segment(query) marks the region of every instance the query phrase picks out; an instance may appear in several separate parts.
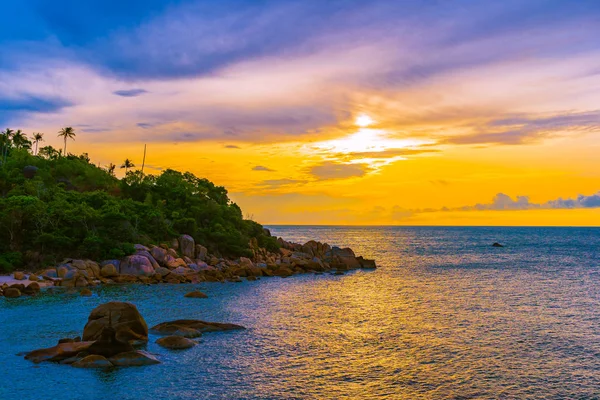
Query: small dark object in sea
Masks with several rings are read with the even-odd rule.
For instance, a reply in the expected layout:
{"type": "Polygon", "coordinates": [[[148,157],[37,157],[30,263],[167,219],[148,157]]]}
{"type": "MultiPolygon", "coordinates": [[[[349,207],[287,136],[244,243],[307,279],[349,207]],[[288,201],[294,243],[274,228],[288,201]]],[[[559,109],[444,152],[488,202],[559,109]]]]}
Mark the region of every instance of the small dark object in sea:
{"type": "Polygon", "coordinates": [[[496,242],[494,243],[493,243],[492,247],[503,247],[505,246],[497,242],[496,242]]]}

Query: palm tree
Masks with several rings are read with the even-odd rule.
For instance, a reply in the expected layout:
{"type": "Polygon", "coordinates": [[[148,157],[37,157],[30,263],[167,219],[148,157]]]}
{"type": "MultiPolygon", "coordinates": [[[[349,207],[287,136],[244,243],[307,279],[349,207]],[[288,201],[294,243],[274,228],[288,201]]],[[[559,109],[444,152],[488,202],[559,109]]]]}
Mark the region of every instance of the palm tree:
{"type": "Polygon", "coordinates": [[[7,155],[8,153],[8,149],[10,144],[10,140],[14,132],[12,129],[6,128],[7,129],[3,132],[2,132],[4,136],[3,138],[2,149],[2,153],[1,151],[0,156],[2,159],[3,166],[6,162],[7,155]]]}
{"type": "Polygon", "coordinates": [[[67,139],[69,138],[73,140],[75,140],[74,139],[76,135],[74,129],[71,127],[65,127],[60,130],[58,136],[64,138],[64,147],[63,156],[67,155],[66,151],[67,145],[67,139]]]}
{"type": "Polygon", "coordinates": [[[116,165],[112,163],[110,163],[107,167],[107,171],[109,174],[114,176],[115,172],[116,165]]]}
{"type": "Polygon", "coordinates": [[[15,146],[15,148],[19,149],[23,148],[28,149],[31,147],[31,143],[27,138],[27,137],[21,130],[17,130],[13,135],[13,143],[15,146]]]}
{"type": "Polygon", "coordinates": [[[122,164],[120,168],[125,168],[125,171],[127,175],[127,173],[129,168],[132,168],[136,166],[128,159],[126,159],[123,164],[122,164]]]}
{"type": "Polygon", "coordinates": [[[38,153],[38,148],[39,142],[44,141],[43,136],[45,134],[37,132],[35,133],[33,133],[33,137],[35,145],[35,155],[39,154],[38,153]]]}

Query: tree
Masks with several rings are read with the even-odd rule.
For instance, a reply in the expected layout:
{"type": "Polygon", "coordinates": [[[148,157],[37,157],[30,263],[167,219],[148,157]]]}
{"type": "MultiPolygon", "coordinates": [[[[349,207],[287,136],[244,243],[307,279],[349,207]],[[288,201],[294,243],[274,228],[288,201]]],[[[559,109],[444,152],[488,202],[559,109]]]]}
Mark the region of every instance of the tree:
{"type": "Polygon", "coordinates": [[[6,160],[11,139],[14,132],[12,129],[6,128],[4,132],[3,131],[2,152],[0,153],[0,157],[2,160],[2,165],[6,164],[6,160]]]}
{"type": "Polygon", "coordinates": [[[112,163],[110,163],[107,167],[107,171],[110,175],[114,176],[115,175],[115,171],[116,165],[112,163]]]}
{"type": "Polygon", "coordinates": [[[39,149],[39,156],[49,160],[56,160],[60,155],[60,151],[59,151],[55,149],[51,146],[45,146],[39,149]]]}
{"type": "Polygon", "coordinates": [[[128,171],[131,167],[132,168],[136,166],[130,161],[132,160],[126,159],[123,164],[122,164],[120,168],[125,169],[125,170],[126,175],[128,171]]]}
{"type": "Polygon", "coordinates": [[[43,133],[35,132],[34,134],[33,132],[33,137],[35,145],[35,155],[39,154],[38,153],[38,150],[39,142],[44,141],[43,137],[43,133]]]}
{"type": "Polygon", "coordinates": [[[29,149],[31,146],[31,142],[28,140],[26,135],[19,129],[13,134],[13,138],[12,138],[15,148],[20,149],[29,149]]]}
{"type": "Polygon", "coordinates": [[[64,127],[66,128],[62,128],[59,132],[58,137],[63,137],[64,139],[64,147],[63,156],[67,155],[66,151],[67,145],[67,139],[69,138],[73,140],[75,140],[74,139],[76,135],[74,129],[71,127],[64,127]]]}

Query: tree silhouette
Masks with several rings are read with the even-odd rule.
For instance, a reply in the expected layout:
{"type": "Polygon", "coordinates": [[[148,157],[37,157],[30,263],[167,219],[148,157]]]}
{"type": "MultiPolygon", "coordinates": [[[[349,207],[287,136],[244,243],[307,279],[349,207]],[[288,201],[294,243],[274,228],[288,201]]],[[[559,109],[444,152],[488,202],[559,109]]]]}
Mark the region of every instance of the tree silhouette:
{"type": "Polygon", "coordinates": [[[115,175],[115,171],[116,165],[112,163],[110,163],[107,167],[107,171],[110,175],[114,176],[115,175]]]}
{"type": "Polygon", "coordinates": [[[132,168],[136,166],[130,161],[132,160],[126,159],[123,164],[122,164],[120,168],[125,169],[125,170],[126,175],[128,171],[131,167],[132,168]]]}
{"type": "Polygon", "coordinates": [[[67,139],[69,138],[73,140],[75,140],[74,139],[76,135],[74,129],[71,127],[65,127],[60,130],[58,136],[64,138],[64,147],[63,156],[67,155],[66,151],[67,145],[67,139]]]}
{"type": "Polygon", "coordinates": [[[31,143],[27,138],[27,137],[21,130],[17,130],[13,135],[13,138],[12,138],[15,148],[20,149],[25,148],[23,149],[28,149],[31,147],[31,143]]]}
{"type": "Polygon", "coordinates": [[[6,160],[8,152],[10,145],[11,138],[14,133],[15,132],[11,129],[7,128],[1,133],[3,133],[2,142],[2,151],[0,152],[0,156],[2,160],[2,165],[6,164],[6,160]]]}
{"type": "Polygon", "coordinates": [[[35,155],[39,154],[38,153],[38,150],[39,142],[44,141],[43,137],[43,133],[35,132],[34,134],[33,132],[33,137],[35,145],[35,155]]]}

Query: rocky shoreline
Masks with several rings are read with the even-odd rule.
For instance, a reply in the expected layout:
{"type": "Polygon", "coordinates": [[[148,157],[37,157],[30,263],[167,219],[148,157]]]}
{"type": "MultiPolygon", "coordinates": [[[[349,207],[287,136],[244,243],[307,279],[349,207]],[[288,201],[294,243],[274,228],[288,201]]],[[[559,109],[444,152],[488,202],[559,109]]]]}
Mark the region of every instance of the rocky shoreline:
{"type": "MultiPolygon", "coordinates": [[[[376,268],[375,261],[357,257],[352,249],[335,247],[312,240],[304,244],[288,242],[281,238],[277,239],[280,248],[278,252],[271,252],[264,248],[259,247],[255,239],[249,243],[253,254],[251,258],[242,257],[235,259],[224,258],[208,252],[207,248],[195,242],[190,235],[182,235],[168,243],[163,243],[157,246],[135,245],[135,253],[122,259],[97,261],[76,259],[66,259],[57,265],[30,274],[20,271],[14,272],[13,277],[0,286],[0,296],[15,298],[24,295],[36,295],[42,287],[57,286],[68,288],[81,288],[81,295],[92,295],[86,287],[101,285],[142,283],[140,284],[219,282],[241,282],[243,277],[250,281],[266,277],[278,276],[284,278],[297,274],[330,272],[336,274],[359,268],[372,269],[376,268]]],[[[265,229],[265,233],[270,235],[269,231],[265,229]]]]}

